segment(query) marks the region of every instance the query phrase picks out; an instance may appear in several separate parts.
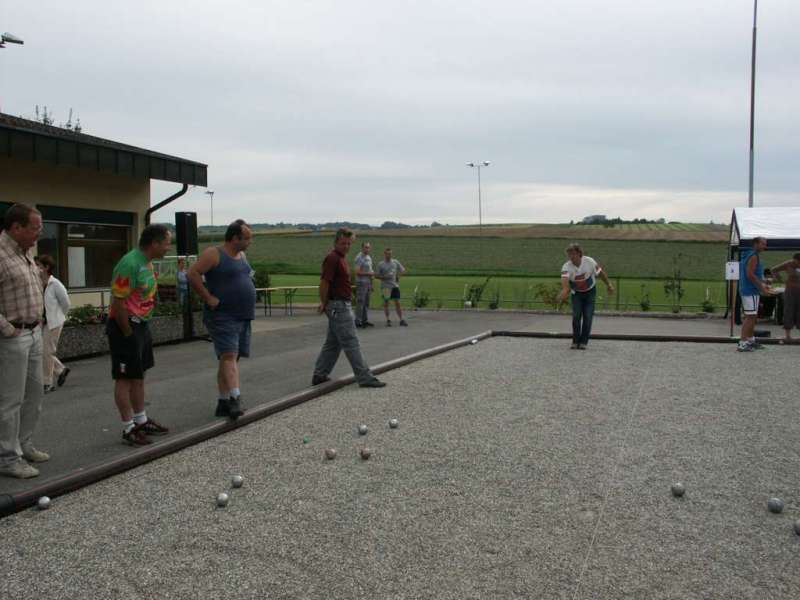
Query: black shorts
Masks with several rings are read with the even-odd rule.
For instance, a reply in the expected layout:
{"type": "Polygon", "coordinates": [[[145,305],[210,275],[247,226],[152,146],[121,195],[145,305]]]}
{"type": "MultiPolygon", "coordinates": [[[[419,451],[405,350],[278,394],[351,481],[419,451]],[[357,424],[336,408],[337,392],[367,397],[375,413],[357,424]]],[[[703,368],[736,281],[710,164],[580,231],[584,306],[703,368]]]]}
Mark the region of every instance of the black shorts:
{"type": "Polygon", "coordinates": [[[132,335],[124,337],[115,319],[108,319],[106,330],[108,336],[112,362],[112,379],[143,379],[145,371],[153,367],[154,363],[152,340],[148,324],[144,322],[139,323],[131,322],[132,335]]]}

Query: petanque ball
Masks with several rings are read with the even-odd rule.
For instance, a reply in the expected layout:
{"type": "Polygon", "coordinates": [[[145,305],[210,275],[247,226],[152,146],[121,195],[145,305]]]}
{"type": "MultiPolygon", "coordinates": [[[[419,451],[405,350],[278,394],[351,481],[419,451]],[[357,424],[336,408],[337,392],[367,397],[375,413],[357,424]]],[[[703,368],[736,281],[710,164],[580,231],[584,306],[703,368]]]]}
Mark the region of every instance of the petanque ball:
{"type": "Polygon", "coordinates": [[[396,428],[398,428],[399,424],[399,421],[395,418],[389,420],[389,427],[393,429],[396,428]]]}
{"type": "Polygon", "coordinates": [[[778,514],[782,512],[784,508],[784,503],[780,498],[773,497],[768,500],[768,510],[773,513],[778,514]]]}
{"type": "Polygon", "coordinates": [[[324,453],[326,458],[326,459],[331,460],[335,459],[337,454],[336,450],[332,448],[327,448],[324,453]]]}
{"type": "Polygon", "coordinates": [[[360,435],[366,435],[368,432],[368,427],[365,425],[363,424],[358,427],[358,431],[360,435]]]}
{"type": "Polygon", "coordinates": [[[685,486],[681,483],[673,483],[671,488],[672,495],[676,497],[680,497],[684,496],[685,492],[685,486]]]}
{"type": "Polygon", "coordinates": [[[49,508],[51,503],[51,499],[47,496],[43,496],[38,499],[37,505],[39,510],[45,510],[49,508]]]}
{"type": "Polygon", "coordinates": [[[244,482],[243,476],[239,475],[235,475],[232,479],[232,487],[235,488],[241,488],[244,482]]]}
{"type": "Polygon", "coordinates": [[[362,448],[360,451],[360,455],[363,460],[367,460],[370,458],[371,454],[371,450],[368,448],[362,448]]]}
{"type": "Polygon", "coordinates": [[[229,501],[229,497],[227,493],[220,493],[217,497],[217,506],[220,507],[225,507],[227,506],[229,501]]]}

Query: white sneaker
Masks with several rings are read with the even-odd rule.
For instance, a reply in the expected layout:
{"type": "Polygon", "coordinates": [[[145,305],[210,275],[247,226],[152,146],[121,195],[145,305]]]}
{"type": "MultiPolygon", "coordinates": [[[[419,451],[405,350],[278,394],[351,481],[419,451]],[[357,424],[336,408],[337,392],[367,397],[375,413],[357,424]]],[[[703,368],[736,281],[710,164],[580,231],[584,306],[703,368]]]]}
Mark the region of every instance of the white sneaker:
{"type": "Polygon", "coordinates": [[[27,448],[23,448],[23,458],[29,462],[36,463],[46,462],[50,459],[50,455],[31,446],[27,448]]]}
{"type": "Polygon", "coordinates": [[[20,460],[6,466],[0,466],[0,475],[10,477],[21,479],[33,478],[39,475],[39,470],[22,460],[20,460]]]}

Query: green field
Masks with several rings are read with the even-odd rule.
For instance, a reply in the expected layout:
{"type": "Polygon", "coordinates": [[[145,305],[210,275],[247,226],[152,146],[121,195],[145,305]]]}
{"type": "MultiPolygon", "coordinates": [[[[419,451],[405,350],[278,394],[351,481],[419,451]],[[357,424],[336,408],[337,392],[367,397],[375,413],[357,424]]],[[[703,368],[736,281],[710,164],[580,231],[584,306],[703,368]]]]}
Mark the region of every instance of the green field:
{"type": "MultiPolygon", "coordinates": [[[[401,279],[402,306],[409,308],[413,306],[413,295],[415,288],[427,292],[431,298],[427,308],[458,308],[462,306],[466,285],[481,284],[485,277],[455,276],[408,276],[401,279]]],[[[478,307],[487,308],[498,289],[500,296],[500,307],[507,309],[539,309],[548,307],[536,297],[537,286],[543,284],[552,286],[559,284],[559,277],[539,278],[509,277],[491,278],[478,307]]],[[[618,289],[616,296],[608,297],[604,284],[598,283],[598,307],[602,309],[641,310],[640,302],[644,292],[648,293],[653,311],[671,311],[671,304],[664,291],[663,282],[656,280],[623,279],[613,282],[618,289]]],[[[686,291],[682,302],[683,312],[697,312],[708,291],[708,297],[718,309],[724,309],[725,299],[725,282],[686,281],[684,285],[686,291]]],[[[275,274],[271,278],[271,285],[276,287],[291,286],[318,285],[320,276],[310,275],[275,274]]],[[[315,292],[297,295],[296,302],[305,303],[317,302],[315,292]]],[[[372,299],[372,307],[380,307],[380,292],[377,284],[372,299]]],[[[282,302],[282,296],[274,295],[274,302],[282,302]]]]}
{"type": "MultiPolygon", "coordinates": [[[[366,235],[358,239],[356,246],[362,241],[371,241],[374,256],[381,259],[383,247],[392,246],[395,256],[415,275],[489,275],[518,277],[546,277],[557,275],[565,259],[564,239],[486,237],[481,240],[475,237],[431,236],[378,236],[366,235]]],[[[609,275],[614,278],[638,279],[663,278],[671,275],[675,265],[679,267],[684,278],[703,281],[718,281],[722,279],[727,248],[725,243],[621,240],[592,240],[584,244],[585,252],[605,266],[609,275]]],[[[262,264],[271,274],[317,274],[323,257],[332,245],[332,235],[257,235],[248,251],[250,262],[262,264]]],[[[766,253],[765,264],[772,264],[789,257],[789,253],[766,253]]],[[[351,259],[357,253],[357,246],[351,253],[351,259]]]]}

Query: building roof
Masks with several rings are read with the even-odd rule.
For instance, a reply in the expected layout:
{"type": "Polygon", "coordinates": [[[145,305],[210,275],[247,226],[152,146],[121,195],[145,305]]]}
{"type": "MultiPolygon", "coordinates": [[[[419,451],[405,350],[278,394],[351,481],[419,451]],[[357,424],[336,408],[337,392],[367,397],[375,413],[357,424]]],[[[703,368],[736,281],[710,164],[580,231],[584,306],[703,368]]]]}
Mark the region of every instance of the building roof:
{"type": "Polygon", "coordinates": [[[0,155],[18,159],[79,167],[125,176],[138,177],[203,186],[207,186],[207,165],[197,162],[81,133],[6,114],[0,112],[0,155]]]}

